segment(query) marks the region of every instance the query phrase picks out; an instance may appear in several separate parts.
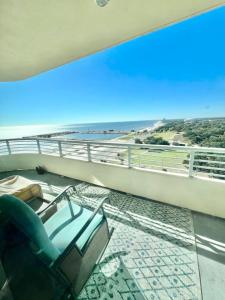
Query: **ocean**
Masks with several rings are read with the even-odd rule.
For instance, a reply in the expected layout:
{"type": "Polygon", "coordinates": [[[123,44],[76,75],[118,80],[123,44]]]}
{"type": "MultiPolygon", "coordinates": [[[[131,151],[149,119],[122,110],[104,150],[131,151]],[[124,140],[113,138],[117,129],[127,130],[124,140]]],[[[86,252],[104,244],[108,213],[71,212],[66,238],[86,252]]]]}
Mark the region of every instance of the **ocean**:
{"type": "MultiPolygon", "coordinates": [[[[122,131],[140,130],[145,128],[149,128],[154,126],[157,121],[153,120],[146,120],[144,121],[140,121],[118,122],[98,123],[80,124],[58,125],[38,125],[16,126],[10,126],[6,127],[0,126],[0,139],[13,138],[18,138],[40,134],[44,134],[74,130],[81,131],[96,130],[100,131],[107,130],[124,130],[122,131]]],[[[108,140],[116,138],[120,136],[120,134],[70,134],[63,136],[59,136],[60,138],[75,139],[103,140],[108,140]]]]}

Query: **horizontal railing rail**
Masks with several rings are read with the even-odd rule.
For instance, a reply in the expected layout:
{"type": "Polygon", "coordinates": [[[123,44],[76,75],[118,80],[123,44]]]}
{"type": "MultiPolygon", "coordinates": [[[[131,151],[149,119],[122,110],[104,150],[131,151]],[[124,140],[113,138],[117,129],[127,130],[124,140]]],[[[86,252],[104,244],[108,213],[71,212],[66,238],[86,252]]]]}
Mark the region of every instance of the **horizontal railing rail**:
{"type": "Polygon", "coordinates": [[[157,170],[182,174],[186,174],[191,177],[196,176],[201,176],[220,179],[225,179],[225,148],[219,148],[194,147],[178,146],[170,146],[146,144],[138,144],[94,141],[86,140],[71,140],[57,139],[35,138],[16,138],[12,139],[0,139],[0,155],[7,155],[27,153],[31,153],[44,154],[94,162],[107,163],[118,165],[122,165],[130,168],[134,167],[149,170],[157,170]]]}

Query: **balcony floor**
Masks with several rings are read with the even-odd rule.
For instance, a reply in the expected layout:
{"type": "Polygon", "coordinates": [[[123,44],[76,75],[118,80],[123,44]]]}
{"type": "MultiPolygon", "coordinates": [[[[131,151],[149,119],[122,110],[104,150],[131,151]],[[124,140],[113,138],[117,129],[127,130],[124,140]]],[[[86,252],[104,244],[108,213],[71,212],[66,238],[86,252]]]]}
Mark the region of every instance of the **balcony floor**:
{"type": "Polygon", "coordinates": [[[172,299],[203,299],[209,300],[214,299],[220,300],[225,299],[225,220],[191,212],[187,209],[183,209],[138,197],[99,187],[72,179],[49,173],[39,175],[34,171],[0,172],[0,179],[15,174],[37,181],[41,184],[45,198],[52,198],[59,194],[63,188],[69,185],[76,185],[80,192],[85,198],[89,205],[97,205],[98,199],[105,195],[109,198],[104,207],[111,227],[115,228],[112,238],[101,261],[94,271],[88,282],[80,295],[79,300],[94,299],[138,300],[147,299],[172,299]]]}

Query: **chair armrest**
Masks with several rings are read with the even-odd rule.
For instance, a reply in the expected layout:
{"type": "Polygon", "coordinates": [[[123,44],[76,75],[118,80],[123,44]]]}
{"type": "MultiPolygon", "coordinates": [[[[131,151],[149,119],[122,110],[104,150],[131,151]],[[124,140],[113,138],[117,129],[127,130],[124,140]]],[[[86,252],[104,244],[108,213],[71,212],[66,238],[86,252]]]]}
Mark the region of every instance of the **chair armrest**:
{"type": "Polygon", "coordinates": [[[39,215],[46,209],[46,207],[52,202],[43,198],[37,197],[35,197],[31,199],[27,201],[26,200],[26,204],[32,208],[38,216],[39,215]],[[39,204],[40,206],[37,205],[39,204]],[[43,205],[44,204],[46,205],[43,205]]]}
{"type": "Polygon", "coordinates": [[[71,186],[68,186],[57,196],[56,197],[52,202],[53,203],[60,202],[63,196],[66,195],[67,197],[66,196],[67,201],[71,201],[70,200],[67,194],[68,190],[73,189],[73,191],[77,192],[76,191],[76,190],[74,186],[70,185],[71,186]]]}
{"type": "Polygon", "coordinates": [[[72,188],[74,190],[75,190],[74,186],[70,185],[72,186],[68,186],[57,196],[56,197],[53,201],[50,201],[49,205],[48,205],[42,210],[37,214],[39,215],[45,211],[50,207],[55,204],[57,204],[57,202],[60,202],[65,193],[66,197],[67,195],[66,199],[69,203],[70,200],[67,194],[67,191],[72,188]]]}

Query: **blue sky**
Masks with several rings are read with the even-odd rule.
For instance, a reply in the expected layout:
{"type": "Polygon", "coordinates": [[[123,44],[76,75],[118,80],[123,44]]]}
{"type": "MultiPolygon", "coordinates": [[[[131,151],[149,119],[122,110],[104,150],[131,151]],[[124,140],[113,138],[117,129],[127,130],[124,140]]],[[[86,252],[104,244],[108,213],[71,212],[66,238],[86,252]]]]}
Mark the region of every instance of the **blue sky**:
{"type": "Polygon", "coordinates": [[[0,83],[0,125],[53,124],[138,120],[169,118],[184,118],[216,116],[225,116],[225,8],[222,8],[153,33],[124,44],[96,54],[26,80],[10,83],[0,83]]]}

